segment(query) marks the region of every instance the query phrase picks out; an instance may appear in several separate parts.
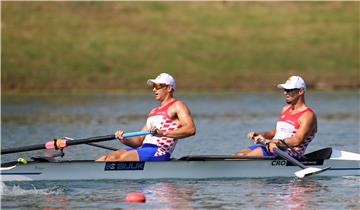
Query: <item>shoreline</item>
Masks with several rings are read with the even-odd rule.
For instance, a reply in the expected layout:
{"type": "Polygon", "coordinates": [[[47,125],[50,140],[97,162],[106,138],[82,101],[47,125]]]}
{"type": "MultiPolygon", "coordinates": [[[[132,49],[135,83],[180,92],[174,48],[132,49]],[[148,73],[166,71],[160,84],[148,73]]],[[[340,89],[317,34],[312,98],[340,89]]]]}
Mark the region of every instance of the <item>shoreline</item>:
{"type": "Polygon", "coordinates": [[[181,5],[167,2],[110,2],[95,4],[91,2],[83,2],[76,4],[69,2],[42,2],[31,4],[24,2],[16,2],[3,4],[3,21],[2,88],[3,92],[33,92],[128,91],[147,91],[146,80],[164,72],[171,74],[176,79],[178,90],[185,91],[232,91],[275,90],[278,83],[283,82],[292,75],[300,75],[305,81],[309,90],[360,89],[359,47],[355,44],[359,41],[358,2],[291,2],[287,3],[267,2],[233,2],[225,4],[221,2],[205,4],[197,2],[188,2],[181,5]]]}
{"type": "MultiPolygon", "coordinates": [[[[25,90],[21,89],[3,90],[1,92],[2,96],[22,95],[26,96],[37,95],[72,95],[78,95],[86,94],[84,95],[93,94],[107,94],[111,95],[126,94],[148,94],[152,90],[147,87],[143,88],[121,89],[123,88],[115,89],[58,89],[36,90],[25,90]]],[[[220,88],[209,88],[195,89],[183,88],[179,87],[176,93],[187,93],[185,94],[192,93],[235,93],[248,92],[248,93],[255,92],[276,92],[280,90],[275,87],[271,88],[256,88],[248,89],[220,88]]],[[[314,92],[352,92],[358,91],[360,95],[360,86],[356,87],[345,87],[337,88],[339,87],[321,88],[308,88],[309,91],[314,92]]]]}
{"type": "MultiPolygon", "coordinates": [[[[113,86],[106,87],[103,85],[98,84],[91,87],[58,87],[35,87],[10,88],[5,86],[3,80],[3,84],[1,88],[1,94],[35,94],[66,93],[71,93],[69,94],[78,93],[146,93],[150,88],[144,83],[138,83],[139,85],[131,87],[123,87],[120,85],[117,87],[111,87],[113,86]],[[101,86],[103,88],[97,88],[101,86]]],[[[218,82],[214,85],[209,85],[197,87],[185,84],[189,81],[184,81],[182,84],[180,80],[177,86],[178,92],[254,92],[265,91],[270,92],[278,90],[276,85],[267,85],[260,83],[253,83],[243,82],[238,85],[230,85],[226,86],[227,84],[218,82]]],[[[307,89],[311,91],[360,91],[360,80],[356,82],[352,81],[337,83],[326,83],[321,81],[317,82],[307,82],[307,89]]],[[[269,84],[277,84],[273,82],[269,82],[269,84]]]]}

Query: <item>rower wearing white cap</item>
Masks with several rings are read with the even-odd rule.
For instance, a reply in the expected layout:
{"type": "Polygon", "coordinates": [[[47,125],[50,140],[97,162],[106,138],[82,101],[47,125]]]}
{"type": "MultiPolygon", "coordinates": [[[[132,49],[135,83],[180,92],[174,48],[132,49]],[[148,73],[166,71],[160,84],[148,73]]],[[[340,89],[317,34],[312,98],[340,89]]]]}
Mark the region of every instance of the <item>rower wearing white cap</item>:
{"type": "Polygon", "coordinates": [[[262,132],[252,131],[247,134],[247,138],[254,139],[255,144],[247,148],[241,150],[235,155],[242,156],[274,156],[273,151],[273,147],[278,147],[283,150],[288,152],[288,154],[296,158],[300,159],[304,153],[307,146],[313,139],[317,130],[317,121],[315,113],[305,104],[305,99],[306,85],[303,79],[299,76],[292,76],[284,83],[276,86],[284,90],[285,100],[287,104],[282,110],[275,128],[262,132]],[[267,145],[266,147],[260,144],[257,144],[259,139],[266,139],[267,145]]]}
{"type": "Polygon", "coordinates": [[[160,106],[152,109],[148,116],[146,124],[142,130],[149,130],[156,133],[154,135],[140,136],[129,138],[125,138],[122,136],[125,131],[119,130],[115,134],[122,143],[130,147],[126,150],[121,149],[101,157],[96,161],[158,161],[169,160],[177,142],[176,140],[194,135],[196,131],[195,125],[191,116],[190,111],[184,102],[174,98],[173,94],[176,89],[176,84],[174,78],[170,75],[166,73],[162,73],[154,79],[149,79],[146,83],[154,89],[152,89],[156,100],[160,101],[160,106]]]}

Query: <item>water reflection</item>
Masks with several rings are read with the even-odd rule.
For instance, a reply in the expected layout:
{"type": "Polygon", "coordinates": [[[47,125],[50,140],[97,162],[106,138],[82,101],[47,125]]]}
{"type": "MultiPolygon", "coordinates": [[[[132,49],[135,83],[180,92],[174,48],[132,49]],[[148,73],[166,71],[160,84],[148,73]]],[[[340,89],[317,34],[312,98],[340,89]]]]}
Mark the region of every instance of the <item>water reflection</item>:
{"type": "Polygon", "coordinates": [[[76,209],[80,208],[93,209],[178,209],[282,209],[300,210],[307,209],[341,209],[345,207],[353,207],[358,210],[358,195],[354,195],[354,189],[359,189],[353,186],[357,179],[348,179],[320,178],[313,177],[305,179],[283,178],[257,179],[221,179],[199,180],[122,180],[85,181],[23,182],[10,183],[2,194],[2,208],[13,208],[60,209],[76,209]],[[146,197],[146,203],[128,204],[124,200],[127,194],[134,191],[143,193],[146,197]]]}
{"type": "Polygon", "coordinates": [[[152,203],[157,205],[156,209],[166,210],[179,209],[186,209],[190,210],[193,209],[192,204],[192,196],[194,192],[192,185],[188,184],[183,184],[164,182],[161,182],[147,186],[144,190],[145,195],[147,195],[147,202],[152,203]]]}
{"type": "Polygon", "coordinates": [[[300,180],[296,179],[298,180],[291,181],[286,185],[287,189],[286,191],[287,195],[281,196],[284,203],[287,208],[287,209],[296,210],[309,209],[314,206],[310,204],[313,200],[312,196],[324,190],[326,189],[320,184],[320,183],[315,180],[300,180]]]}
{"type": "Polygon", "coordinates": [[[19,182],[2,183],[2,189],[1,193],[2,197],[2,208],[34,208],[46,210],[52,210],[73,209],[86,207],[96,209],[100,208],[123,209],[123,208],[130,209],[159,209],[163,210],[182,209],[193,209],[192,204],[192,196],[194,192],[192,185],[185,183],[168,182],[164,180],[150,181],[111,180],[95,181],[82,181],[71,181],[67,182],[57,181],[19,182]],[[146,198],[146,203],[129,204],[124,201],[127,194],[135,191],[140,192],[144,194],[146,198]]]}
{"type": "Polygon", "coordinates": [[[262,179],[256,180],[257,184],[260,188],[267,189],[267,192],[262,194],[261,196],[266,196],[269,198],[264,202],[258,204],[258,208],[277,209],[281,206],[281,208],[286,209],[297,210],[310,209],[314,207],[314,203],[316,203],[316,197],[314,197],[323,191],[327,191],[326,186],[323,186],[318,180],[314,179],[283,179],[280,178],[276,179],[262,179]]]}

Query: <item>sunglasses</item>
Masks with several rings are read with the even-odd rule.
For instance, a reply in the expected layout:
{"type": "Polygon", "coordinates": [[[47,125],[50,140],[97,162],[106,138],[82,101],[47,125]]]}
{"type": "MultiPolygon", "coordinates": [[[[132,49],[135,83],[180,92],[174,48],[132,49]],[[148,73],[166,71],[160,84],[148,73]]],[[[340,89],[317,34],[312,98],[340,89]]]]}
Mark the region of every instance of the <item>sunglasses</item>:
{"type": "Polygon", "coordinates": [[[158,83],[153,83],[153,89],[154,87],[157,91],[158,90],[164,87],[168,86],[169,85],[158,83]]]}
{"type": "Polygon", "coordinates": [[[295,89],[285,89],[283,90],[287,93],[292,92],[296,90],[300,90],[297,88],[293,88],[295,89]]]}

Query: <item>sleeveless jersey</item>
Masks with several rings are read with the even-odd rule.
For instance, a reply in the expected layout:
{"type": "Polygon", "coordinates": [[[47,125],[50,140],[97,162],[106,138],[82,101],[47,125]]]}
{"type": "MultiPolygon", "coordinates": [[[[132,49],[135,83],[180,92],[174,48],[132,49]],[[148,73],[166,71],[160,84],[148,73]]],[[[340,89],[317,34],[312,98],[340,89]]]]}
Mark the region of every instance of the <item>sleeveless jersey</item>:
{"type": "MultiPolygon", "coordinates": [[[[290,113],[290,111],[291,107],[290,107],[283,112],[282,112],[278,120],[276,127],[276,133],[273,139],[284,139],[295,135],[296,132],[300,126],[298,119],[302,116],[302,114],[308,111],[314,112],[309,108],[308,108],[300,112],[293,114],[290,113]]],[[[293,148],[293,149],[301,154],[304,154],[305,150],[310,142],[312,141],[315,136],[317,129],[315,128],[307,137],[303,143],[298,146],[294,147],[293,148]]],[[[289,149],[287,150],[288,154],[294,157],[298,155],[289,149]]]]}
{"type": "MultiPolygon", "coordinates": [[[[180,127],[180,126],[176,121],[171,119],[168,115],[168,108],[178,100],[175,99],[162,107],[157,107],[152,110],[149,114],[146,123],[148,128],[154,126],[163,132],[166,132],[174,130],[180,127]]],[[[171,154],[173,151],[175,147],[177,140],[173,138],[165,137],[159,137],[151,135],[147,135],[144,140],[142,144],[153,144],[157,146],[158,147],[157,151],[154,156],[159,156],[164,155],[167,153],[171,154]]]]}

